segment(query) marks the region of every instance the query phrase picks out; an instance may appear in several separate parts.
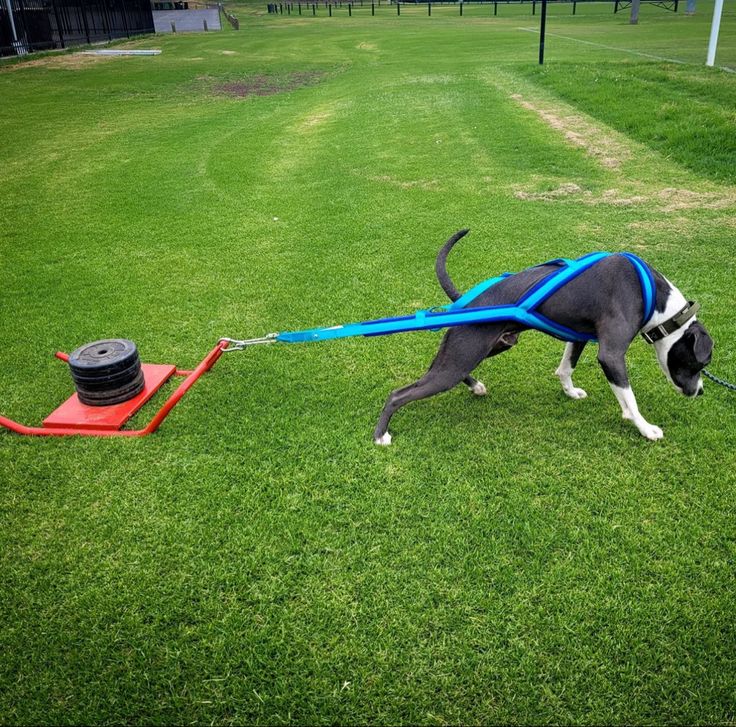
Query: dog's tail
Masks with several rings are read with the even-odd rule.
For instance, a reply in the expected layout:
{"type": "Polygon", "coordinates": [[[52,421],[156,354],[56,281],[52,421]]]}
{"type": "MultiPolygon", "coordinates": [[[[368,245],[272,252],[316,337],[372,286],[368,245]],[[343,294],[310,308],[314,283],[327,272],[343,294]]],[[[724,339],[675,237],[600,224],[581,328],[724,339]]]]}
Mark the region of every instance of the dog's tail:
{"type": "Polygon", "coordinates": [[[457,289],[447,273],[446,266],[446,261],[450,251],[456,243],[470,231],[469,229],[463,229],[454,234],[444,245],[440,250],[436,259],[435,270],[439,283],[452,302],[461,298],[461,293],[457,289]]]}

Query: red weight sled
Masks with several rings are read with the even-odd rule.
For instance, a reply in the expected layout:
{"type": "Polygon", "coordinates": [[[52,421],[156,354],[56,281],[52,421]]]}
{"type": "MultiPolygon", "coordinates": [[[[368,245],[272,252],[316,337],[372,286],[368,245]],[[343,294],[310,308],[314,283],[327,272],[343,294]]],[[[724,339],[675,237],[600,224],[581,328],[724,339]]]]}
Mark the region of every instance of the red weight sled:
{"type": "MultiPolygon", "coordinates": [[[[82,435],[106,437],[112,436],[139,437],[154,433],[169,413],[200,376],[212,368],[229,344],[223,339],[211,350],[194,370],[178,370],[175,365],[141,364],[145,381],[144,389],[133,398],[118,404],[107,406],[91,406],[81,403],[76,393],[45,418],[41,427],[26,426],[0,415],[0,425],[21,435],[52,436],[82,435]],[[166,401],[145,428],[134,430],[121,429],[154,395],[172,376],[186,377],[166,401]]],[[[68,362],[68,354],[58,352],[55,357],[68,362]]]]}

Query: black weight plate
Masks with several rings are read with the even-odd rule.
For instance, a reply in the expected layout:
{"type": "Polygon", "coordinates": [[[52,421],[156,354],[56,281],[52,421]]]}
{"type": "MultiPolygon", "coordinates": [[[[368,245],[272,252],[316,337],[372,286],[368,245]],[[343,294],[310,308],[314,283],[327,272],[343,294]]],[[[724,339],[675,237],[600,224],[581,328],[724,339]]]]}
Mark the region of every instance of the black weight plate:
{"type": "Polygon", "coordinates": [[[112,388],[133,380],[137,375],[141,368],[140,360],[136,358],[132,365],[125,369],[115,373],[100,375],[82,375],[72,370],[72,378],[76,384],[83,387],[112,388]]]}
{"type": "Polygon", "coordinates": [[[112,371],[108,366],[101,370],[89,369],[83,369],[81,370],[73,368],[71,370],[74,377],[83,380],[98,380],[110,376],[115,376],[131,370],[140,366],[140,359],[137,354],[133,358],[128,361],[126,365],[118,365],[112,371]]]}
{"type": "Polygon", "coordinates": [[[92,406],[107,406],[124,402],[133,398],[141,392],[145,386],[145,382],[142,371],[133,383],[104,392],[89,392],[82,389],[77,390],[79,400],[83,403],[92,406]]]}
{"type": "Polygon", "coordinates": [[[143,377],[142,370],[134,379],[119,386],[109,387],[106,389],[96,389],[84,386],[77,387],[77,391],[90,398],[103,399],[109,396],[116,396],[138,387],[143,377]]]}
{"type": "Polygon", "coordinates": [[[81,375],[103,375],[115,373],[128,368],[138,356],[136,344],[126,339],[106,339],[82,345],[70,354],[68,362],[72,371],[81,375]]]}
{"type": "Polygon", "coordinates": [[[77,391],[82,391],[90,395],[97,395],[104,396],[109,392],[118,390],[131,385],[138,381],[139,374],[135,374],[127,379],[119,382],[99,384],[92,383],[88,384],[81,384],[75,381],[75,387],[77,391]]]}

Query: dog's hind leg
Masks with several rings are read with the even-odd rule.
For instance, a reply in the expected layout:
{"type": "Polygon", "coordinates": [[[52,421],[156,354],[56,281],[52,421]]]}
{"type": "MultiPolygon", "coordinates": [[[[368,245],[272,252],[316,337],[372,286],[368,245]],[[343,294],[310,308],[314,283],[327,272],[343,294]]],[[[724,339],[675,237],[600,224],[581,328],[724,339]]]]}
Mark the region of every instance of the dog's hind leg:
{"type": "MultiPolygon", "coordinates": [[[[519,338],[520,331],[508,330],[504,329],[493,344],[490,351],[486,354],[488,358],[495,356],[506,351],[515,346],[519,338]]],[[[477,396],[484,396],[489,392],[484,383],[472,376],[467,376],[463,379],[463,383],[477,396]]]]}
{"type": "Polygon", "coordinates": [[[588,395],[583,389],[575,387],[572,380],[572,374],[586,344],[583,340],[583,342],[568,342],[565,347],[564,354],[555,374],[560,380],[564,393],[569,397],[575,399],[580,399],[584,398],[588,395]]]}
{"type": "MultiPolygon", "coordinates": [[[[520,331],[504,328],[495,340],[490,350],[487,354],[487,357],[492,357],[504,352],[516,345],[520,331]]],[[[484,384],[472,376],[468,375],[462,380],[469,388],[474,395],[479,396],[483,396],[487,394],[487,390],[484,384]]]]}
{"type": "Polygon", "coordinates": [[[487,390],[484,384],[480,381],[476,379],[472,376],[468,375],[463,379],[463,383],[467,385],[471,392],[477,396],[483,396],[487,394],[487,390]]]}
{"type": "Polygon", "coordinates": [[[423,377],[414,383],[396,390],[390,394],[381,414],[373,435],[375,444],[387,445],[391,443],[391,436],[387,430],[391,418],[396,411],[407,404],[449,390],[461,382],[477,381],[468,375],[487,356],[504,330],[501,326],[493,326],[466,326],[448,331],[441,344],[438,352],[429,369],[423,377]]]}

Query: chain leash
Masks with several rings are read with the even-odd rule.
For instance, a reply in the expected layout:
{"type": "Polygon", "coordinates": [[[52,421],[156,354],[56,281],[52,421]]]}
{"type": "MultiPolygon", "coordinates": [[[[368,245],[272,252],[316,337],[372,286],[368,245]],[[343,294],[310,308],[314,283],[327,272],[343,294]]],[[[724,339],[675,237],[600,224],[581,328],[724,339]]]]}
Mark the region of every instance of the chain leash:
{"type": "Polygon", "coordinates": [[[736,391],[736,385],[726,381],[712,374],[707,370],[703,369],[702,373],[709,379],[714,382],[724,387],[733,391],[736,391]]]}

